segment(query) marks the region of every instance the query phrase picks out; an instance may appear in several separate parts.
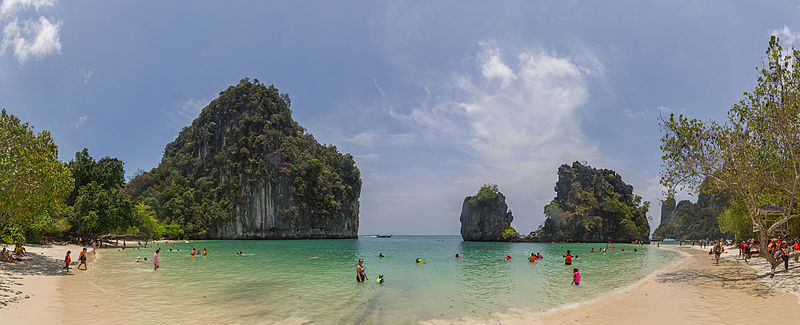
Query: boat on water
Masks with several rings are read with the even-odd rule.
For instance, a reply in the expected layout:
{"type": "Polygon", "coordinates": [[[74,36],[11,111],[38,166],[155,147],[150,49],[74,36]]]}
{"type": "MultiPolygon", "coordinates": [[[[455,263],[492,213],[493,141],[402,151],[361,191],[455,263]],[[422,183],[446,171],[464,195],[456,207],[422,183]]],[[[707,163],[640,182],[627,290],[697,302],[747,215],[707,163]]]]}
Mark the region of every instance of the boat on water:
{"type": "Polygon", "coordinates": [[[391,234],[385,235],[387,234],[382,235],[380,234],[376,234],[376,238],[391,238],[392,236],[391,234]]]}

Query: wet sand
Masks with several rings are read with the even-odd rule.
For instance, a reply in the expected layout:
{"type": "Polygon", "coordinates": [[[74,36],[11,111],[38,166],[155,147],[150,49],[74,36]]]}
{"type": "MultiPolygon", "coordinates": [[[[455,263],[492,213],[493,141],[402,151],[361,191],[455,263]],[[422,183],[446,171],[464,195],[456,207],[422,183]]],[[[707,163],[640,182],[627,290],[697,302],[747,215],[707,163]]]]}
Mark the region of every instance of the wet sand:
{"type": "MultiPolygon", "coordinates": [[[[800,306],[796,297],[772,286],[765,285],[761,280],[768,275],[729,259],[723,259],[717,267],[706,252],[686,247],[661,247],[683,253],[685,258],[674,264],[657,271],[631,286],[620,290],[612,294],[587,303],[543,313],[532,313],[521,310],[495,314],[492,318],[467,318],[455,321],[433,320],[429,324],[640,324],[694,324],[707,323],[742,324],[792,323],[791,320],[800,318],[800,306]]],[[[800,276],[790,273],[792,277],[800,276]]]]}

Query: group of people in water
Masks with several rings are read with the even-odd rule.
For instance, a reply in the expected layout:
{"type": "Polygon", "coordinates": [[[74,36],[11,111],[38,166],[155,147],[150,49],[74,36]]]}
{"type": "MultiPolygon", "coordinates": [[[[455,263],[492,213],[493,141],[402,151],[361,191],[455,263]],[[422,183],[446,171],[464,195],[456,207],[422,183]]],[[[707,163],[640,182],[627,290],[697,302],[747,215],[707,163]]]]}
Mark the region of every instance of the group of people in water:
{"type": "MultiPolygon", "coordinates": [[[[359,259],[356,268],[356,281],[360,283],[368,280],[366,273],[366,268],[363,259],[359,259]]],[[[579,259],[577,255],[573,256],[570,250],[567,250],[563,256],[565,259],[565,265],[572,265],[573,260],[579,259]]],[[[578,268],[573,268],[572,281],[571,283],[575,285],[579,285],[581,281],[581,276],[578,268]]],[[[532,253],[528,258],[529,262],[533,263],[544,258],[540,252],[532,253]]],[[[386,279],[382,273],[378,277],[377,282],[382,283],[386,282],[386,279]]],[[[501,261],[510,262],[512,258],[510,255],[507,255],[503,258],[497,260],[501,261]]],[[[420,258],[415,258],[415,264],[425,264],[425,262],[420,258]]],[[[386,258],[385,253],[379,253],[378,258],[386,258]]],[[[455,259],[460,259],[461,255],[459,253],[455,254],[455,259]]],[[[595,252],[593,247],[591,252],[595,252]]]]}

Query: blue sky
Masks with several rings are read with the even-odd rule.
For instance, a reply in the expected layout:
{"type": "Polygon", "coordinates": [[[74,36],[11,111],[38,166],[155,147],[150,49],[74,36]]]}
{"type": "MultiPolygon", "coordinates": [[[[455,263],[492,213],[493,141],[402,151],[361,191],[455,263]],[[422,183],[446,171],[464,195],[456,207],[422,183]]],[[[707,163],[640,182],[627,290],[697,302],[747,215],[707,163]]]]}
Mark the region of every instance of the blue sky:
{"type": "Polygon", "coordinates": [[[0,4],[0,105],[41,130],[51,130],[64,161],[86,146],[95,157],[112,156],[123,159],[128,175],[157,166],[165,147],[220,91],[244,77],[256,78],[290,94],[294,118],[319,140],[353,154],[362,173],[361,233],[430,234],[458,234],[461,202],[485,183],[498,184],[514,214],[515,229],[526,234],[544,221],[543,206],[553,198],[557,166],[577,160],[618,171],[639,195],[652,202],[653,228],[659,220],[661,189],[657,182],[660,162],[658,118],[660,112],[678,112],[705,119],[724,119],[727,109],[751,89],[770,34],[780,35],[786,44],[800,44],[800,1],[776,1],[767,6],[751,1],[504,1],[497,4],[484,1],[347,1],[221,2],[199,1],[135,2],[28,0],[3,0],[0,4]]]}

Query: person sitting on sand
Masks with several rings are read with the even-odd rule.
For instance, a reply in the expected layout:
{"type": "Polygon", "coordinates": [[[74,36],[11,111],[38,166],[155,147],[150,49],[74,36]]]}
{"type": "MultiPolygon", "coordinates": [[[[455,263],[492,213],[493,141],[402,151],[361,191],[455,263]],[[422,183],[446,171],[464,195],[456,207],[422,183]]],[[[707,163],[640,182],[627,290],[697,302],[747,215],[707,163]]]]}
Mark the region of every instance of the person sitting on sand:
{"type": "Polygon", "coordinates": [[[365,271],[365,267],[363,264],[363,259],[359,259],[358,263],[356,267],[356,276],[357,282],[363,282],[367,280],[368,280],[365,271]]]}
{"type": "Polygon", "coordinates": [[[70,258],[71,251],[68,250],[65,256],[64,260],[65,266],[61,269],[66,271],[69,272],[69,266],[71,262],[71,256],[70,258]]]}
{"type": "Polygon", "coordinates": [[[22,245],[17,243],[15,246],[14,254],[18,256],[24,256],[26,255],[26,251],[24,247],[22,247],[22,245]]]}
{"type": "Polygon", "coordinates": [[[79,271],[82,264],[84,266],[84,270],[88,270],[88,267],[86,263],[87,259],[86,254],[87,249],[85,248],[83,248],[79,255],[79,264],[77,267],[77,268],[79,271]]]}
{"type": "Polygon", "coordinates": [[[573,275],[572,284],[576,285],[576,286],[580,284],[581,278],[578,268],[574,268],[573,271],[574,272],[573,275]]]}
{"type": "Polygon", "coordinates": [[[16,263],[17,261],[16,259],[12,258],[12,257],[8,252],[5,247],[3,247],[1,252],[0,253],[0,261],[11,263],[16,263]]]}

